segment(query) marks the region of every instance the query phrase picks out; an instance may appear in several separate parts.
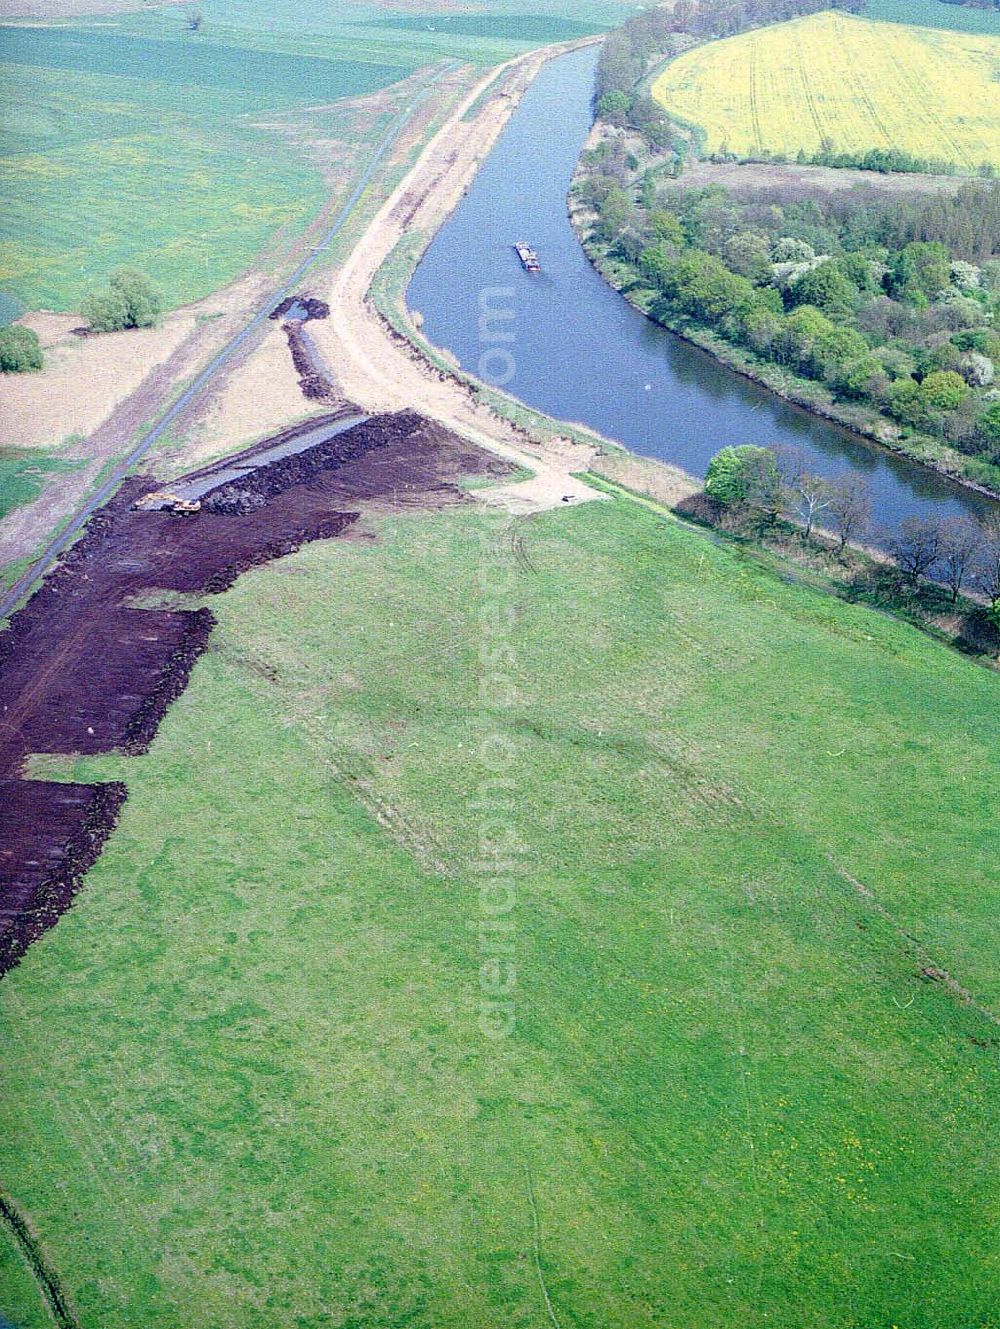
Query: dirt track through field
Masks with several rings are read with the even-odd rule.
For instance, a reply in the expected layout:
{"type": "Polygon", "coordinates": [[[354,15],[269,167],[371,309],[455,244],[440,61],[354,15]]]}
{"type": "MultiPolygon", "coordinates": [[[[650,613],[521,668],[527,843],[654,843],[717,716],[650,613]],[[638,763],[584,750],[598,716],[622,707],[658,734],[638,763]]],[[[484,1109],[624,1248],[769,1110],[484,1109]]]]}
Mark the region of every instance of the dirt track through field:
{"type": "Polygon", "coordinates": [[[70,904],[114,824],[127,793],[120,783],[90,785],[19,779],[26,759],[32,753],[94,754],[116,750],[134,754],[146,751],[167,709],[186,686],[194,664],[207,645],[215,620],[209,609],[175,610],[130,607],[149,591],[211,594],[226,590],[244,570],[292,552],[309,541],[337,537],[375,503],[433,506],[462,500],[455,482],[464,473],[503,475],[507,466],[414,412],[401,412],[368,419],[341,433],[333,416],[328,440],[268,463],[208,493],[200,511],[193,514],[135,510],[134,502],[157,485],[134,477],[92,519],[85,533],[0,636],[0,972],[8,970],[70,904]]]}
{"type": "Polygon", "coordinates": [[[576,476],[587,469],[595,450],[563,438],[544,443],[533,440],[480,402],[465,383],[436,369],[387,324],[367,297],[375,274],[403,237],[415,230],[430,238],[453,210],[522,96],[546,61],[581,43],[570,43],[530,53],[505,65],[498,83],[496,71],[475,88],[435,135],[334,276],[327,294],[330,318],[310,324],[310,333],[326,363],[336,365],[339,390],[364,410],[383,411],[412,406],[463,437],[533,472],[532,478],[484,492],[483,499],[517,513],[530,513],[568,502],[596,501],[605,497],[576,476]],[[496,89],[475,114],[464,118],[491,82],[496,89]]]}

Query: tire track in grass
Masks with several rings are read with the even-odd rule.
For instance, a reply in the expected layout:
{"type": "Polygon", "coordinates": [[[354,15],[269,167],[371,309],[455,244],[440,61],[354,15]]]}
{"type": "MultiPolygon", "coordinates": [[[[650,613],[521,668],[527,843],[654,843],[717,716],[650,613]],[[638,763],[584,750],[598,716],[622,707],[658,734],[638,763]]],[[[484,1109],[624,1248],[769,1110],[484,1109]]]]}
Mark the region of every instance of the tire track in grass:
{"type": "Polygon", "coordinates": [[[931,108],[937,104],[938,99],[926,76],[915,61],[909,64],[903,64],[896,53],[893,41],[887,41],[882,49],[897,78],[898,86],[911,90],[915,94],[903,108],[907,119],[916,119],[926,125],[929,139],[945,142],[953,154],[951,159],[956,165],[968,167],[972,165],[968,152],[953,136],[947,120],[934,113],[931,108]]]}
{"type": "Polygon", "coordinates": [[[759,42],[755,40],[751,46],[751,55],[749,75],[749,95],[752,127],[755,141],[758,151],[763,151],[765,145],[762,132],[759,112],[758,81],[759,42]]]}
{"type": "Polygon", "coordinates": [[[995,1025],[1000,1027],[1000,1016],[992,1008],[981,1002],[948,971],[936,964],[932,955],[918,938],[899,923],[891,912],[877,897],[874,892],[839,863],[834,857],[830,856],[827,861],[839,877],[850,885],[897,934],[912,951],[915,958],[921,966],[921,977],[930,982],[939,983],[963,1005],[975,1011],[977,1015],[995,1025]]]}
{"type": "MultiPolygon", "coordinates": [[[[78,1094],[55,1095],[42,1081],[39,1087],[63,1138],[69,1142],[85,1173],[84,1177],[100,1200],[106,1216],[113,1215],[122,1232],[142,1230],[147,1243],[155,1243],[155,1237],[149,1213],[140,1203],[137,1196],[126,1196],[124,1181],[133,1176],[129,1168],[122,1165],[122,1147],[118,1143],[115,1158],[113,1134],[95,1107],[87,1107],[85,1116],[83,1102],[78,1094]]],[[[42,1157],[48,1144],[36,1113],[23,1122],[22,1135],[32,1132],[36,1141],[35,1152],[42,1157]]],[[[7,989],[4,1000],[24,1017],[25,1007],[11,989],[7,989]]],[[[60,1280],[53,1274],[57,1287],[60,1280]]],[[[0,1199],[5,1196],[0,1186],[0,1199]]]]}
{"type": "Polygon", "coordinates": [[[798,43],[796,47],[796,57],[803,94],[803,98],[811,116],[819,141],[819,148],[823,147],[824,132],[805,66],[802,44],[798,43]]]}
{"type": "Polygon", "coordinates": [[[525,1174],[527,1191],[532,1218],[533,1230],[533,1253],[537,1279],[541,1290],[549,1320],[556,1329],[562,1329],[555,1311],[547,1287],[541,1265],[540,1250],[540,1224],[537,1205],[530,1173],[526,1167],[525,1174]]]}
{"type": "Polygon", "coordinates": [[[43,1255],[40,1245],[11,1200],[0,1189],[0,1220],[11,1236],[27,1263],[48,1307],[53,1319],[60,1329],[80,1329],[79,1323],[72,1311],[56,1275],[43,1255]]]}

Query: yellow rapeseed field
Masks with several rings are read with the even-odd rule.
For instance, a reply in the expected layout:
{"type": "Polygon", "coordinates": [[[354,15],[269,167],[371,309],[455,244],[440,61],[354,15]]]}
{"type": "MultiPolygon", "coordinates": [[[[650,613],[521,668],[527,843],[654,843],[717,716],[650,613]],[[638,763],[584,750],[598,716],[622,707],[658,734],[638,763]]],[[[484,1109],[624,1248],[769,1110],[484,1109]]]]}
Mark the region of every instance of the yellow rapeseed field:
{"type": "Polygon", "coordinates": [[[811,153],[830,143],[837,152],[895,147],[919,156],[945,160],[970,173],[987,161],[1000,168],[1000,39],[870,21],[843,13],[829,11],[709,43],[674,60],[654,81],[653,94],[670,112],[705,129],[709,153],[723,148],[742,156],[765,149],[794,155],[800,148],[811,153]]]}

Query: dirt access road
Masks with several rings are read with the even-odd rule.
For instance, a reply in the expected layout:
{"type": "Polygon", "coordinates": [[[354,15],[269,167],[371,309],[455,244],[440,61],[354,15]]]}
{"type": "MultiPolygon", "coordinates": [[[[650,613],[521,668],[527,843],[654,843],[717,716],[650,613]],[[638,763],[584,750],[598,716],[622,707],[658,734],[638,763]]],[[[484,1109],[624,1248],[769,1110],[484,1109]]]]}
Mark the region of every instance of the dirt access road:
{"type": "Polygon", "coordinates": [[[335,368],[344,395],[369,412],[413,408],[474,443],[534,472],[531,479],[484,491],[481,498],[516,513],[537,511],[566,502],[589,501],[605,497],[572,475],[587,470],[596,450],[567,439],[544,443],[533,441],[477,401],[464,383],[437,370],[388,326],[367,297],[374,275],[405,234],[417,231],[431,237],[450,214],[509,118],[519,99],[546,61],[581,44],[569,43],[532,52],[503,66],[494,92],[470,120],[462,117],[497,77],[495,69],[471,92],[426,147],[411,170],[384,205],[323,294],[331,309],[330,319],[310,326],[324,359],[335,368]]]}

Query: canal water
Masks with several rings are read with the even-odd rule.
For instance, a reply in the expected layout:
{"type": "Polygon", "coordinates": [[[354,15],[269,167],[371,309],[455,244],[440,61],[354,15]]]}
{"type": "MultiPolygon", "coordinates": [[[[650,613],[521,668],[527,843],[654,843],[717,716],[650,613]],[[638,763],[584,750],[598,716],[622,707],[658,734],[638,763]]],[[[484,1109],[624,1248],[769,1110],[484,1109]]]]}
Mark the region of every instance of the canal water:
{"type": "Polygon", "coordinates": [[[584,423],[638,453],[672,462],[701,478],[713,454],[723,446],[747,443],[794,446],[807,455],[815,472],[833,477],[849,472],[864,474],[872,490],[874,529],[891,528],[906,516],[978,514],[991,507],[991,502],[922,468],[878,450],[851,433],[792,406],[723,367],[710,356],[650,322],[610,287],[591,267],[568,220],[566,202],[572,174],[590,126],[590,104],[596,53],[592,47],[549,62],[531,86],[461,203],[432,243],[408,286],[408,305],[423,315],[425,335],[457,356],[463,367],[496,382],[527,403],[559,419],[584,423]],[[539,251],[543,273],[525,274],[511,246],[522,239],[539,251]]]}

